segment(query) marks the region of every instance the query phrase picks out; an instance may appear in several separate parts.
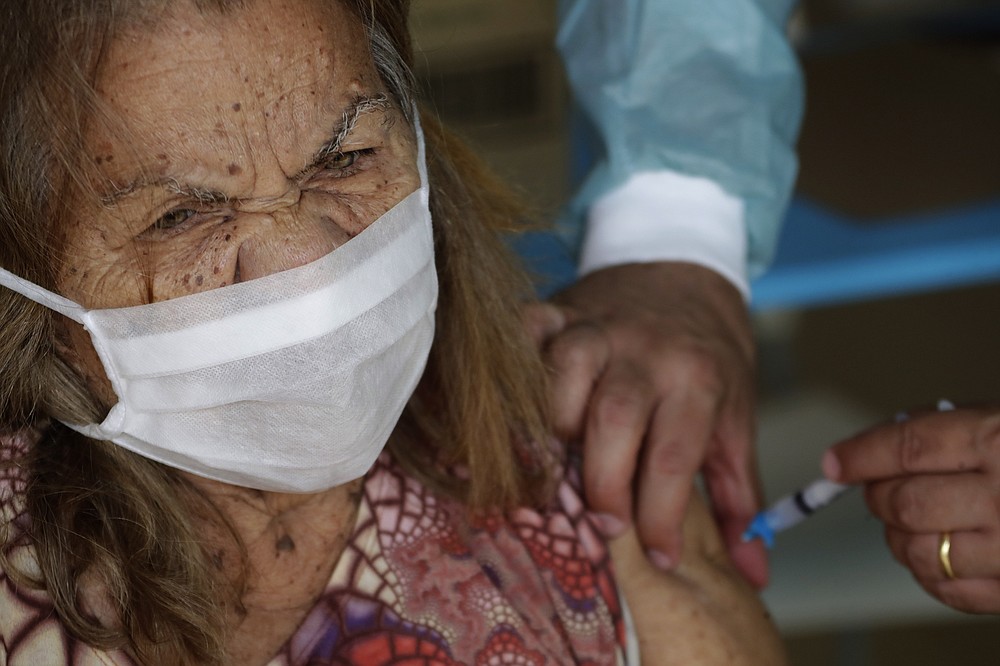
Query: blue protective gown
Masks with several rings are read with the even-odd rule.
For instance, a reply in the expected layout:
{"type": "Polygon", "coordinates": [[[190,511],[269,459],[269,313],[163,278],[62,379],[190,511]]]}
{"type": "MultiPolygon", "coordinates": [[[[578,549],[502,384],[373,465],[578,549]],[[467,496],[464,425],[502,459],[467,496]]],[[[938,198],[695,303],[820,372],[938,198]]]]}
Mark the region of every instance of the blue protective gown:
{"type": "Polygon", "coordinates": [[[710,179],[743,202],[748,268],[751,278],[763,271],[771,260],[778,230],[790,195],[797,164],[794,147],[802,112],[803,84],[795,56],[786,36],[786,22],[795,2],[788,0],[559,0],[560,22],[558,40],[575,98],[597,130],[604,149],[576,197],[571,201],[561,226],[574,246],[579,245],[581,220],[589,205],[637,172],[667,170],[710,179]]]}

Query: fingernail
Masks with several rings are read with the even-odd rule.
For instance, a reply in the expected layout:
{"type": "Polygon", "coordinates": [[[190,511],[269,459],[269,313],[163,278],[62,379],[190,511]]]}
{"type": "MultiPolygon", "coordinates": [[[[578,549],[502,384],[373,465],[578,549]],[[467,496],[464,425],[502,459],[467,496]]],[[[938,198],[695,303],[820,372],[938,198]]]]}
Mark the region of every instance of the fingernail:
{"type": "Polygon", "coordinates": [[[598,513],[593,515],[603,535],[607,538],[615,538],[624,532],[626,528],[625,523],[620,519],[612,514],[606,513],[598,513]]]}
{"type": "Polygon", "coordinates": [[[839,461],[832,451],[828,450],[823,456],[821,464],[822,470],[827,479],[834,481],[840,480],[841,468],[839,461]]]}
{"type": "Polygon", "coordinates": [[[673,560],[667,555],[661,551],[653,549],[649,549],[647,552],[647,556],[653,565],[657,568],[664,571],[670,571],[673,567],[673,560]]]}

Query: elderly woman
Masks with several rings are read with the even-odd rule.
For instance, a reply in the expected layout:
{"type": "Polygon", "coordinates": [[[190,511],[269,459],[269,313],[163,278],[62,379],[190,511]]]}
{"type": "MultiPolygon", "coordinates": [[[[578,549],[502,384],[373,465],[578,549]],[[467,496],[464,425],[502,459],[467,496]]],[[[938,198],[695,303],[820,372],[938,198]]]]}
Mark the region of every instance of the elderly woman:
{"type": "Polygon", "coordinates": [[[405,0],[35,0],[9,8],[0,41],[3,161],[0,170],[0,368],[0,474],[0,653],[9,664],[617,663],[640,658],[648,663],[780,663],[781,651],[765,613],[728,563],[702,506],[691,507],[684,562],[670,575],[650,566],[632,532],[606,545],[582,506],[574,466],[546,434],[543,369],[515,314],[526,287],[496,237],[520,217],[516,206],[430,118],[419,120],[411,97],[405,0]]]}

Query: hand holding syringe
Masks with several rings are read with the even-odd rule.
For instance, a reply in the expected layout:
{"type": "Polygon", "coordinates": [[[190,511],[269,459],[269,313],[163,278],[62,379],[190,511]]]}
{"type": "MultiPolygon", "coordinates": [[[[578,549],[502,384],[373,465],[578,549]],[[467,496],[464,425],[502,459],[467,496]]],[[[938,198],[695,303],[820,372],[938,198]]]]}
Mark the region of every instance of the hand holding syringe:
{"type": "MultiPolygon", "coordinates": [[[[759,537],[769,549],[773,547],[775,535],[800,523],[819,509],[829,504],[842,495],[853,486],[838,483],[824,479],[818,479],[798,491],[779,500],[756,515],[742,536],[744,541],[749,541],[759,537]]],[[[954,409],[954,405],[946,400],[939,400],[937,407],[938,411],[949,411],[954,409]]],[[[896,416],[897,422],[909,418],[903,413],[896,416]]]]}

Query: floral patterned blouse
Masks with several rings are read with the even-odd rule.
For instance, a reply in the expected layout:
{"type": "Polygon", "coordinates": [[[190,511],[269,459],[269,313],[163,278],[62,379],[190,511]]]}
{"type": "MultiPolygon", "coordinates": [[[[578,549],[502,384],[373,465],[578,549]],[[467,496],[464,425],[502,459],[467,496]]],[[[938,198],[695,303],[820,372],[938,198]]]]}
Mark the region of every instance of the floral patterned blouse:
{"type": "MultiPolygon", "coordinates": [[[[625,629],[608,551],[582,504],[577,476],[570,472],[547,510],[518,509],[507,515],[471,522],[459,503],[436,494],[405,474],[385,453],[367,476],[356,526],[321,598],[288,642],[268,666],[418,664],[425,666],[578,664],[598,666],[625,663],[625,629]]],[[[135,662],[123,653],[98,651],[71,637],[62,626],[46,593],[19,588],[0,570],[0,663],[13,666],[130,665],[135,662]]],[[[25,482],[14,467],[0,476],[0,519],[23,531],[28,521],[17,500],[25,482]]],[[[0,441],[0,459],[10,460],[31,443],[26,436],[0,441]]],[[[30,547],[22,545],[18,556],[31,557],[30,547]]]]}

